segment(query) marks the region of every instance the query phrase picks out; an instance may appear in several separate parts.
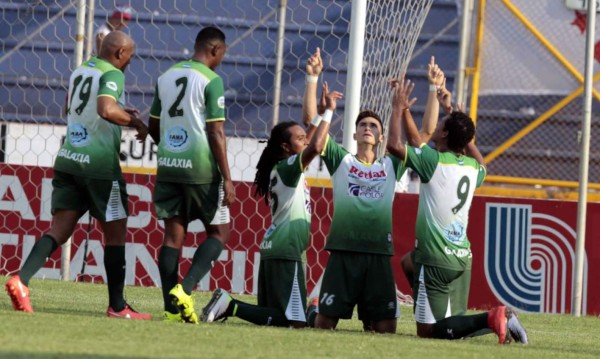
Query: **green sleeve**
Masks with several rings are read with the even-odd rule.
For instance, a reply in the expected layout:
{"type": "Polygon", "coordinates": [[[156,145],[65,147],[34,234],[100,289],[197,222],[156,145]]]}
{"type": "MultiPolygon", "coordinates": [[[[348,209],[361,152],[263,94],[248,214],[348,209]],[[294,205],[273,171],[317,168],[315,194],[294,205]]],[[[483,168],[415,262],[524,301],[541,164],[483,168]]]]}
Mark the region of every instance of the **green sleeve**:
{"type": "Polygon", "coordinates": [[[484,181],[487,174],[487,172],[486,168],[482,165],[480,163],[479,168],[479,169],[476,187],[480,187],[484,181]]]}
{"type": "Polygon", "coordinates": [[[155,93],[153,101],[150,112],[150,117],[160,118],[160,116],[162,109],[161,101],[159,96],[158,85],[156,85],[155,88],[155,93]]]}
{"type": "Polygon", "coordinates": [[[401,179],[402,175],[406,172],[406,167],[403,162],[400,158],[392,154],[387,154],[386,157],[388,157],[392,162],[394,168],[395,176],[395,177],[397,181],[401,179]]]}
{"type": "Polygon", "coordinates": [[[125,78],[122,72],[117,70],[113,70],[104,73],[100,78],[99,83],[98,96],[110,96],[114,98],[117,103],[123,92],[124,86],[124,82],[125,78]]]}
{"type": "Polygon", "coordinates": [[[419,148],[407,145],[407,149],[406,166],[413,169],[419,176],[422,183],[428,183],[432,177],[439,162],[439,152],[424,144],[419,148]]]}
{"type": "Polygon", "coordinates": [[[225,109],[224,90],[223,82],[221,77],[217,76],[211,80],[205,89],[206,113],[206,118],[207,122],[216,121],[225,121],[225,114],[224,107],[225,109]]]}
{"type": "Polygon", "coordinates": [[[301,158],[301,154],[296,154],[286,159],[282,160],[276,165],[276,169],[280,176],[284,184],[289,187],[296,187],[302,173],[301,158]]]}
{"type": "Polygon", "coordinates": [[[327,142],[322,154],[321,155],[331,176],[333,175],[341,163],[343,159],[349,152],[345,148],[338,144],[329,136],[328,137],[327,142]]]}

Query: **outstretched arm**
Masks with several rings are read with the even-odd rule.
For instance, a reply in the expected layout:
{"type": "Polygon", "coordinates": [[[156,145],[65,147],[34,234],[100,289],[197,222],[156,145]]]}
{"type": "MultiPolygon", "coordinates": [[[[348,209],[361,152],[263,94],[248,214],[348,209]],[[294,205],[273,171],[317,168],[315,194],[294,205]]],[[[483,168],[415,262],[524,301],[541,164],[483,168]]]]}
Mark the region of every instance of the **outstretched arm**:
{"type": "Polygon", "coordinates": [[[334,112],[337,106],[337,101],[343,97],[343,94],[337,91],[329,92],[328,86],[325,81],[323,85],[322,99],[325,103],[325,107],[322,119],[318,127],[311,125],[316,130],[310,141],[309,145],[303,150],[301,160],[303,168],[306,168],[314,158],[322,152],[326,144],[331,120],[334,112]]]}
{"type": "Polygon", "coordinates": [[[410,107],[416,102],[416,98],[409,99],[414,88],[414,84],[409,80],[405,81],[404,74],[400,80],[391,80],[390,84],[393,90],[392,105],[392,114],[390,123],[387,147],[388,152],[402,159],[406,157],[406,148],[402,140],[402,127],[404,126],[407,130],[407,137],[411,138],[408,142],[420,142],[420,136],[415,124],[410,113],[410,107]]]}
{"type": "Polygon", "coordinates": [[[323,68],[323,64],[319,48],[317,48],[314,54],[307,60],[306,69],[306,85],[303,99],[302,120],[308,130],[307,137],[310,141],[310,139],[316,130],[316,126],[311,126],[311,122],[317,113],[317,95],[318,77],[321,73],[323,68]]]}
{"type": "Polygon", "coordinates": [[[436,128],[439,116],[439,103],[437,97],[437,93],[441,87],[445,86],[445,78],[443,72],[435,62],[434,56],[432,56],[428,67],[428,73],[429,91],[424,115],[422,123],[422,127],[420,133],[420,137],[421,143],[408,143],[412,146],[419,146],[422,142],[427,143],[431,137],[436,128]]]}

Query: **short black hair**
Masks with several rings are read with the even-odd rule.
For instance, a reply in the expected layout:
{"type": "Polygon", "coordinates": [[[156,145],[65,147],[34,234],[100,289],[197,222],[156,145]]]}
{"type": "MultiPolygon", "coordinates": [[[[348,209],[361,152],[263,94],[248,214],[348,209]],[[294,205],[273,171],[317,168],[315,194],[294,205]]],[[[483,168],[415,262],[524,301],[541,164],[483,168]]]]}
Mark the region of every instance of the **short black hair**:
{"type": "Polygon", "coordinates": [[[475,127],[471,118],[463,112],[457,111],[453,111],[445,121],[443,130],[448,132],[447,143],[448,148],[454,152],[461,153],[468,144],[474,138],[475,132],[475,127]]]}
{"type": "Polygon", "coordinates": [[[214,41],[218,41],[224,43],[226,42],[226,36],[221,30],[217,28],[212,26],[208,26],[199,31],[196,37],[195,44],[195,49],[200,49],[204,46],[213,43],[214,41]]]}
{"type": "Polygon", "coordinates": [[[383,134],[384,129],[382,121],[379,115],[373,111],[366,109],[368,110],[364,110],[359,113],[355,122],[355,126],[358,127],[358,123],[365,118],[370,117],[375,118],[380,124],[382,132],[383,134]]]}

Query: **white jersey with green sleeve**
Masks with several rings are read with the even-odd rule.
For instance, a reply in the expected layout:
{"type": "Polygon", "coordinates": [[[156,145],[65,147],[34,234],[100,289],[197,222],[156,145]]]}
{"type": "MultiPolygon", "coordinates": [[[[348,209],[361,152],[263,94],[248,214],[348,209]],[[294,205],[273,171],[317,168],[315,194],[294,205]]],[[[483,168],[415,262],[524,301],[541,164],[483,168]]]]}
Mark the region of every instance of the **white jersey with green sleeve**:
{"type": "Polygon", "coordinates": [[[273,168],[270,178],[270,205],[272,217],[272,223],[266,232],[260,246],[261,259],[283,259],[301,261],[308,245],[311,219],[310,196],[309,189],[304,176],[301,160],[301,155],[295,155],[281,161],[273,168]]]}
{"type": "Polygon", "coordinates": [[[406,165],[414,170],[419,176],[421,181],[416,229],[416,243],[415,260],[420,263],[455,270],[461,270],[470,269],[472,255],[467,234],[469,212],[475,189],[483,183],[486,174],[485,167],[478,163],[474,158],[463,155],[457,155],[451,152],[439,152],[424,144],[419,148],[407,146],[406,165]]]}
{"type": "Polygon", "coordinates": [[[206,131],[207,122],[225,120],[224,109],[224,90],[222,78],[205,65],[197,61],[187,60],[174,65],[159,77],[150,116],[160,119],[160,141],[158,149],[157,181],[193,184],[202,184],[217,183],[221,181],[221,175],[212,153],[206,131]]]}
{"type": "Polygon", "coordinates": [[[387,155],[371,164],[364,163],[328,137],[326,147],[321,155],[330,173],[333,185],[334,213],[325,248],[329,250],[335,250],[388,255],[394,255],[392,235],[392,209],[395,192],[396,181],[400,179],[405,170],[401,160],[393,155],[387,155]]]}
{"type": "Polygon", "coordinates": [[[63,172],[84,177],[110,180],[122,178],[119,157],[121,138],[121,126],[112,123],[100,117],[97,112],[97,98],[103,96],[112,97],[119,105],[124,106],[124,76],[122,72],[107,61],[96,57],[92,57],[73,72],[70,78],[67,102],[67,131],[66,138],[55,160],[54,169],[63,172]]]}

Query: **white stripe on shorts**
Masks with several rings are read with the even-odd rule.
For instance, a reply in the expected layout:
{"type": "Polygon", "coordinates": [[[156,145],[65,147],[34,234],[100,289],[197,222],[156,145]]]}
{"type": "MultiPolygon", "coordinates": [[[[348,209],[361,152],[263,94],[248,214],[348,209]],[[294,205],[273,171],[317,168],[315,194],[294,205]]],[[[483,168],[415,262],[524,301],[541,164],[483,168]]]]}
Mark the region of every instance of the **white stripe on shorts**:
{"type": "Polygon", "coordinates": [[[421,266],[419,276],[419,286],[418,295],[415,304],[415,320],[419,323],[432,324],[437,323],[431,309],[428,299],[425,286],[424,279],[424,266],[421,266]]]}
{"type": "Polygon", "coordinates": [[[224,197],[223,182],[222,180],[219,186],[218,207],[213,218],[210,222],[211,225],[217,225],[230,223],[230,213],[228,207],[222,205],[224,197]]]}
{"type": "Polygon", "coordinates": [[[298,264],[296,263],[294,278],[293,284],[288,305],[285,312],[286,318],[290,321],[297,321],[306,322],[306,318],[299,286],[298,279],[298,264]]]}
{"type": "Polygon", "coordinates": [[[108,222],[126,218],[127,216],[124,208],[122,202],[120,190],[119,181],[113,181],[111,191],[107,203],[105,215],[105,221],[108,222]]]}

